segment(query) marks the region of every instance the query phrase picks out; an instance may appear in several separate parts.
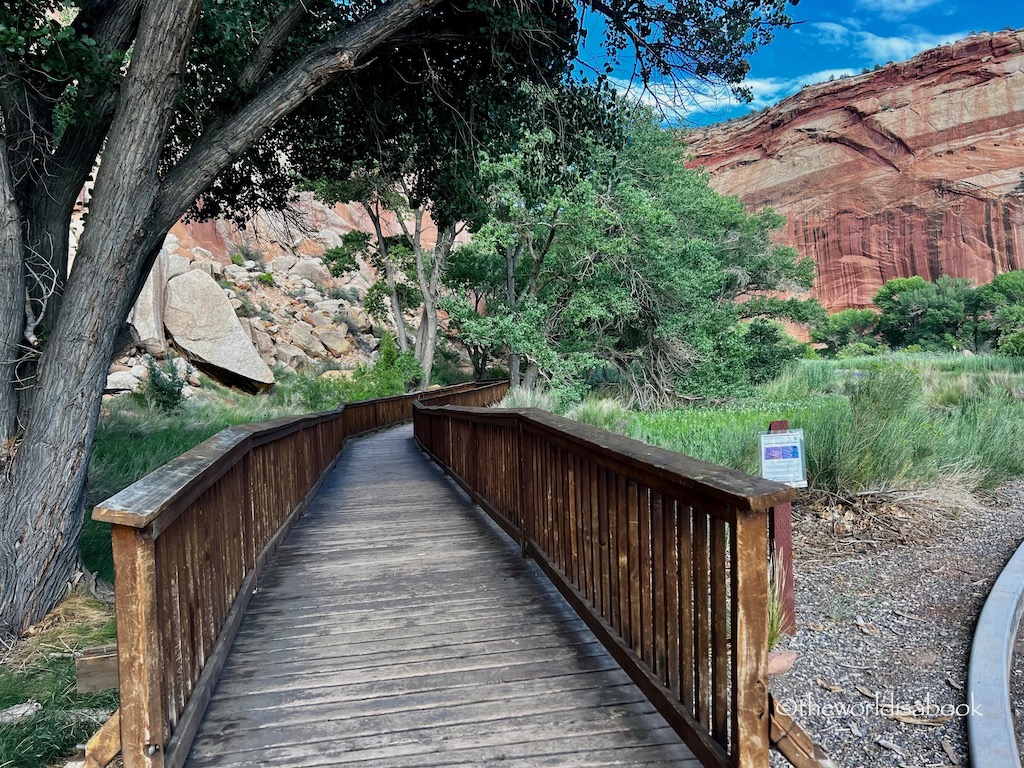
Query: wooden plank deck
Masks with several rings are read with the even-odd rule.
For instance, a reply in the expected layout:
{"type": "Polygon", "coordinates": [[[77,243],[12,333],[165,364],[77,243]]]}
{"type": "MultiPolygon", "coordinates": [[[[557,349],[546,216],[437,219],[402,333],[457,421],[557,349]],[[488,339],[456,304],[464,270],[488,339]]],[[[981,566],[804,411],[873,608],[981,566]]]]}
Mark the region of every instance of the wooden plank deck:
{"type": "Polygon", "coordinates": [[[267,570],[247,612],[186,765],[190,768],[213,766],[475,766],[699,766],[696,760],[535,566],[417,449],[409,425],[354,441],[267,570]]]}

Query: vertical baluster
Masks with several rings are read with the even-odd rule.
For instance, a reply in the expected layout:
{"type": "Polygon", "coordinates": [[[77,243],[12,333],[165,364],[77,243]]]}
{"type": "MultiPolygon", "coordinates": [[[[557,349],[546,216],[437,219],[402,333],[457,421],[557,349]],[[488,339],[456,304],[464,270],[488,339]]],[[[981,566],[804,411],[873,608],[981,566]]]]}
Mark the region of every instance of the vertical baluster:
{"type": "Polygon", "coordinates": [[[765,510],[743,511],[730,510],[734,515],[730,532],[732,628],[732,700],[730,710],[733,720],[731,732],[733,763],[739,767],[768,765],[769,755],[768,730],[768,689],[766,667],[767,641],[767,514],[765,510]]]}
{"type": "Polygon", "coordinates": [[[678,697],[680,690],[680,653],[679,640],[681,624],[680,615],[679,572],[677,526],[678,513],[675,500],[669,497],[663,497],[663,543],[665,583],[664,590],[664,610],[666,629],[666,658],[667,664],[664,676],[665,685],[678,697]]]}
{"type": "Polygon", "coordinates": [[[620,595],[619,582],[618,518],[617,483],[617,475],[613,470],[607,469],[604,476],[605,498],[605,505],[607,518],[608,540],[609,586],[609,603],[606,618],[610,625],[615,629],[616,633],[620,633],[621,622],[619,608],[620,595]]]}
{"type": "Polygon", "coordinates": [[[695,650],[694,664],[695,668],[695,713],[699,721],[706,729],[710,728],[711,701],[710,676],[710,645],[709,574],[708,515],[704,509],[694,509],[693,547],[694,579],[694,628],[695,650]]]}
{"type": "Polygon", "coordinates": [[[630,533],[630,521],[625,476],[616,473],[615,482],[615,512],[617,537],[618,599],[618,619],[617,630],[621,638],[628,644],[630,637],[630,600],[632,588],[629,569],[630,533]]]}
{"type": "Polygon", "coordinates": [[[638,515],[639,525],[639,550],[641,617],[641,658],[650,667],[654,668],[654,643],[653,632],[654,628],[652,598],[651,561],[651,502],[649,489],[641,486],[640,490],[638,515]]]}
{"type": "Polygon", "coordinates": [[[664,553],[665,504],[662,493],[651,491],[651,528],[650,532],[652,555],[652,591],[654,658],[653,669],[656,675],[664,682],[666,681],[667,657],[667,624],[665,612],[666,600],[665,589],[666,563],[664,553]]]}
{"type": "Polygon", "coordinates": [[[566,490],[568,507],[568,518],[567,541],[569,549],[569,560],[567,574],[570,581],[577,589],[581,589],[582,581],[580,577],[579,542],[580,521],[579,516],[579,458],[576,452],[569,453],[566,490]]]}
{"type": "Polygon", "coordinates": [[[163,751],[168,739],[166,705],[162,689],[158,601],[155,543],[145,532],[115,524],[112,529],[113,555],[118,568],[115,582],[117,617],[119,680],[122,706],[122,733],[131,735],[122,745],[125,768],[161,768],[163,764],[163,751]],[[150,754],[149,745],[155,746],[155,753],[150,754]]]}
{"type": "Polygon", "coordinates": [[[601,537],[599,495],[599,468],[596,463],[590,462],[589,482],[590,486],[590,521],[591,525],[589,546],[591,550],[593,588],[594,590],[592,603],[600,613],[603,603],[604,596],[603,585],[604,572],[600,542],[601,537]]]}
{"type": "Polygon", "coordinates": [[[593,555],[593,522],[592,511],[591,478],[592,464],[589,460],[581,458],[580,469],[580,547],[582,578],[582,592],[592,604],[596,604],[596,593],[594,573],[595,561],[593,555]]]}
{"type": "Polygon", "coordinates": [[[638,488],[635,482],[629,481],[627,485],[627,503],[629,554],[630,615],[628,644],[634,652],[640,655],[642,646],[641,587],[639,510],[638,488]]]}
{"type": "Polygon", "coordinates": [[[694,649],[695,628],[693,578],[694,568],[693,533],[693,520],[696,512],[687,504],[680,500],[678,507],[677,541],[680,597],[680,635],[679,639],[680,669],[680,698],[684,706],[692,712],[694,711],[694,688],[695,672],[694,649]]]}
{"type": "Polygon", "coordinates": [[[726,587],[727,571],[726,565],[727,523],[714,515],[711,519],[710,553],[711,575],[711,587],[710,591],[712,624],[711,631],[713,710],[712,715],[712,736],[723,746],[728,746],[728,718],[730,695],[729,664],[728,596],[726,587]]]}

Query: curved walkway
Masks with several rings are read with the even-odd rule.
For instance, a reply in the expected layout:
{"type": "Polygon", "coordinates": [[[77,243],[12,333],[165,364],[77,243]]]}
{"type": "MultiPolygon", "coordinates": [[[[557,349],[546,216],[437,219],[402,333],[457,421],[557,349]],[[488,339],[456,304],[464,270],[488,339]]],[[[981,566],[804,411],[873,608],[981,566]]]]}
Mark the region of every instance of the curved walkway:
{"type": "Polygon", "coordinates": [[[1024,609],[1024,544],[1013,555],[1001,573],[987,598],[975,630],[968,673],[968,700],[971,710],[968,721],[968,736],[972,765],[976,768],[1020,768],[1021,764],[1014,727],[1009,675],[1014,653],[1016,636],[1024,609]]]}
{"type": "Polygon", "coordinates": [[[570,766],[699,766],[697,761],[541,573],[419,450],[407,426],[354,441],[268,568],[244,618],[186,766],[380,766],[570,766]]]}

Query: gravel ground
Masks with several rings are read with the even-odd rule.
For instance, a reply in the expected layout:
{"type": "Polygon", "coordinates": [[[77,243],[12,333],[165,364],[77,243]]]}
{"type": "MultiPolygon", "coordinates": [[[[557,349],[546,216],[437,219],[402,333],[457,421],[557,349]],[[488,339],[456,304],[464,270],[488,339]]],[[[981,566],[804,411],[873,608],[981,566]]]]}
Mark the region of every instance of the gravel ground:
{"type": "MultiPolygon", "coordinates": [[[[953,515],[929,512],[923,504],[912,510],[882,503],[870,505],[870,512],[820,504],[799,506],[794,511],[798,634],[782,641],[782,646],[800,654],[791,671],[772,678],[772,694],[825,748],[838,766],[968,766],[964,687],[974,625],[992,583],[1024,537],[1024,482],[1003,487],[985,506],[953,515]]],[[[1024,659],[1019,659],[1014,673],[1018,701],[1024,709],[1024,659]]]]}

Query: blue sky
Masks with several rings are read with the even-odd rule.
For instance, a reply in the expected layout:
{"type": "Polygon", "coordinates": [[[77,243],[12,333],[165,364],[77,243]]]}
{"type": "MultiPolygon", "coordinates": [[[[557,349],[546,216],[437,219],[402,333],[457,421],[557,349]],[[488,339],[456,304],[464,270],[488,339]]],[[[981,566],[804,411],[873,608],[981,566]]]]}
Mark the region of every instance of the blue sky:
{"type": "MultiPolygon", "coordinates": [[[[691,124],[712,123],[773,104],[796,92],[804,85],[827,80],[829,76],[852,75],[889,61],[903,61],[927,49],[965,37],[972,32],[995,31],[1008,27],[1024,28],[1024,1],[1016,0],[802,0],[798,6],[790,8],[790,14],[796,23],[791,29],[778,31],[773,43],[752,57],[747,83],[755,98],[750,105],[738,106],[724,94],[679,104],[677,108],[691,124]]],[[[614,75],[628,80],[628,71],[614,75]]]]}

